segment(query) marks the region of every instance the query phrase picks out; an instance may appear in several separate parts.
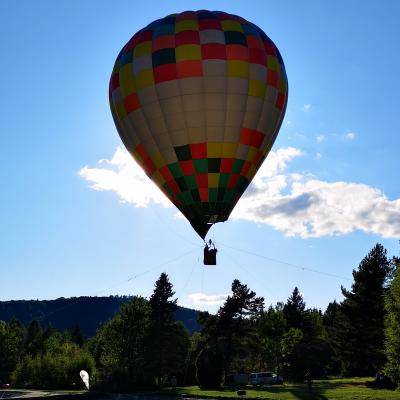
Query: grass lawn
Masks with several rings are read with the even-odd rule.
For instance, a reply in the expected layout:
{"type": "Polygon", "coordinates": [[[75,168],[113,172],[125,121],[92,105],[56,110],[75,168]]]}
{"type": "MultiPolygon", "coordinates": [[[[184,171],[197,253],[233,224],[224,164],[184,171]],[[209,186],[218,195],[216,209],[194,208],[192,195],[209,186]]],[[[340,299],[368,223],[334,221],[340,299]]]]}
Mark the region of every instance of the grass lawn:
{"type": "MultiPolygon", "coordinates": [[[[260,388],[254,388],[251,386],[246,387],[246,396],[240,396],[245,399],[280,400],[344,400],[373,400],[377,399],[388,400],[400,400],[400,391],[395,391],[380,389],[379,390],[366,387],[365,383],[368,381],[373,381],[373,378],[344,378],[341,379],[317,380],[313,382],[313,389],[312,393],[308,393],[306,384],[290,384],[267,386],[260,388]]],[[[214,398],[238,398],[236,391],[232,389],[210,390],[201,390],[196,386],[191,387],[176,388],[175,394],[183,394],[189,397],[214,398]]],[[[166,389],[163,394],[174,393],[166,389]]]]}

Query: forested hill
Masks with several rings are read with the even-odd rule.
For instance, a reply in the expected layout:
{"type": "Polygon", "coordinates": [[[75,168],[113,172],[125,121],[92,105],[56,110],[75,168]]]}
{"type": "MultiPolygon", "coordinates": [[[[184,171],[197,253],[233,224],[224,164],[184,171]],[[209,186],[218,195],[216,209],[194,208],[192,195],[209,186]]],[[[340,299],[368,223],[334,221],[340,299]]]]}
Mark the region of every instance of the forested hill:
{"type": "MultiPolygon", "coordinates": [[[[128,302],[132,298],[128,296],[111,296],[109,297],[85,297],[59,298],[55,300],[28,300],[0,301],[0,320],[8,321],[14,317],[26,325],[30,323],[33,319],[39,320],[43,328],[50,324],[58,330],[72,329],[78,324],[86,337],[92,337],[98,328],[113,317],[124,303],[128,302]]],[[[176,318],[184,323],[190,333],[199,330],[200,326],[197,322],[198,313],[196,310],[179,307],[176,313],[176,318]]]]}

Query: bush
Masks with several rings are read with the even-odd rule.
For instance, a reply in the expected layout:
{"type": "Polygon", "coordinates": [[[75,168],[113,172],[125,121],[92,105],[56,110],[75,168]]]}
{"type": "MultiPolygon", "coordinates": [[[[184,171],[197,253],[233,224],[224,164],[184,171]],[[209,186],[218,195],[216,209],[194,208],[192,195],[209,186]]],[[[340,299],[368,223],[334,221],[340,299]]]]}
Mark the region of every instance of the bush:
{"type": "Polygon", "coordinates": [[[13,384],[18,387],[25,388],[64,389],[83,388],[83,384],[78,373],[83,369],[87,371],[91,377],[92,381],[95,376],[95,369],[93,357],[87,351],[80,349],[77,345],[69,343],[64,343],[56,353],[47,353],[43,355],[31,356],[24,357],[18,364],[12,376],[13,384]]]}

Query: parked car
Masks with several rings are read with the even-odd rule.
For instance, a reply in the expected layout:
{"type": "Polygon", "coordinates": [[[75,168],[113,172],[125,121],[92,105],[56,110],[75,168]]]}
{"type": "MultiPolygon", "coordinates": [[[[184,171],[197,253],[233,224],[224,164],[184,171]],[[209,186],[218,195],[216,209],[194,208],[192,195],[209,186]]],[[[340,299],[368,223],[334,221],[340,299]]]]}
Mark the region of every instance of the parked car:
{"type": "Polygon", "coordinates": [[[283,380],[282,376],[277,376],[275,373],[271,372],[259,372],[255,373],[251,373],[249,379],[249,383],[255,386],[257,385],[270,384],[277,384],[275,383],[282,384],[283,380]]]}
{"type": "Polygon", "coordinates": [[[11,385],[8,383],[4,383],[6,384],[2,384],[1,388],[4,389],[10,389],[11,385]]]}

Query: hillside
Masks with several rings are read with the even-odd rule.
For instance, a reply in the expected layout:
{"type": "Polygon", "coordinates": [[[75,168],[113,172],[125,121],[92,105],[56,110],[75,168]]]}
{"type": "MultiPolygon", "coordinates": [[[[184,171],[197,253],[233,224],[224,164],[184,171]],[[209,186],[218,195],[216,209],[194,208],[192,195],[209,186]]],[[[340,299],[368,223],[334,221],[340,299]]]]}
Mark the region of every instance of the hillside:
{"type": "MultiPolygon", "coordinates": [[[[24,300],[0,301],[0,320],[8,321],[15,317],[27,326],[32,319],[38,319],[44,328],[50,324],[58,330],[62,331],[66,329],[71,329],[78,324],[86,337],[92,337],[98,328],[113,317],[124,303],[128,302],[133,297],[127,296],[93,297],[83,297],[64,298],[60,298],[53,300],[24,300]]],[[[201,328],[197,322],[198,311],[182,307],[179,307],[176,313],[177,319],[183,322],[183,323],[191,334],[201,328]]]]}

